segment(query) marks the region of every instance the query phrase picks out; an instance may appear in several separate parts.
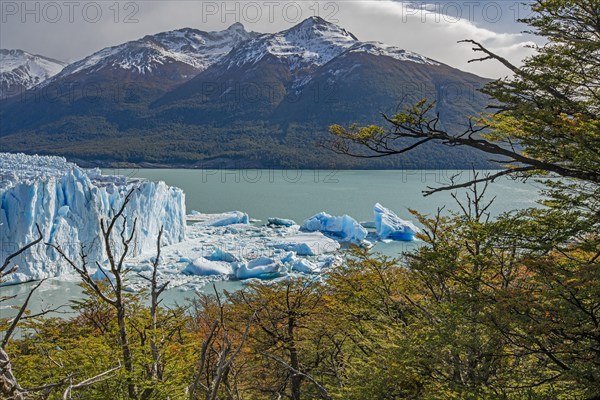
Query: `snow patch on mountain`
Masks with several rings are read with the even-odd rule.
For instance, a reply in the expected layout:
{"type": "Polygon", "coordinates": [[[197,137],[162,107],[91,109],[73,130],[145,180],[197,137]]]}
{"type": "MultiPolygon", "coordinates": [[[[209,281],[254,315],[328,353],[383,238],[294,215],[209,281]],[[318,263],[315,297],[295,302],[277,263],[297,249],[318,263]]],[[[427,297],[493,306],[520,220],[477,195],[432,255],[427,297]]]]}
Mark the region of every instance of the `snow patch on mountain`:
{"type": "Polygon", "coordinates": [[[69,65],[57,78],[79,73],[93,73],[105,69],[120,69],[132,71],[143,75],[156,73],[162,66],[170,64],[179,63],[192,68],[198,73],[204,70],[230,52],[235,45],[241,42],[256,37],[256,33],[246,31],[241,24],[237,23],[222,31],[206,32],[189,28],[185,28],[146,36],[140,39],[116,46],[103,49],[82,60],[69,65]]]}
{"type": "Polygon", "coordinates": [[[29,89],[36,85],[57,74],[64,68],[66,64],[60,61],[49,58],[39,55],[32,54],[18,49],[12,50],[4,49],[0,49],[0,98],[7,97],[18,94],[19,91],[29,89]]]}
{"type": "Polygon", "coordinates": [[[362,42],[348,49],[347,53],[365,53],[373,55],[390,57],[400,61],[407,61],[421,64],[434,65],[440,65],[440,63],[418,54],[379,42],[375,42],[362,42]]]}
{"type": "Polygon", "coordinates": [[[228,68],[249,64],[254,64],[269,55],[288,63],[292,72],[299,69],[314,66],[320,66],[325,64],[345,50],[356,44],[358,40],[354,35],[339,26],[327,22],[319,17],[312,17],[289,29],[275,34],[264,34],[235,48],[227,58],[222,61],[228,68]]]}

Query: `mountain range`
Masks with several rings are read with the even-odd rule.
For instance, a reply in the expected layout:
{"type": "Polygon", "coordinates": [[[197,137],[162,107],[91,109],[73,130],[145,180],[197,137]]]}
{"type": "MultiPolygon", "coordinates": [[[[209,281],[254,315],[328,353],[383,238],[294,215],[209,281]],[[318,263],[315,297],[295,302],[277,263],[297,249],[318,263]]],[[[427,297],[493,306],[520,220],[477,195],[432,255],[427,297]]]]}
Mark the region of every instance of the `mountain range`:
{"type": "MultiPolygon", "coordinates": [[[[284,31],[266,34],[248,32],[239,22],[220,32],[208,32],[187,28],[146,36],[140,39],[104,49],[65,67],[20,83],[24,91],[0,102],[0,146],[6,151],[60,155],[87,165],[135,164],[149,166],[314,168],[464,168],[489,166],[485,156],[475,151],[430,144],[403,156],[378,159],[359,159],[335,154],[318,144],[329,137],[328,126],[332,124],[364,124],[381,123],[381,112],[390,113],[425,98],[434,100],[444,128],[458,131],[466,125],[469,117],[483,110],[488,100],[478,90],[487,80],[420,55],[378,42],[364,42],[343,28],[317,17],[312,17],[284,31]]],[[[0,61],[0,72],[6,69],[4,55],[0,61]]],[[[8,85],[6,92],[19,93],[8,85]]]]}

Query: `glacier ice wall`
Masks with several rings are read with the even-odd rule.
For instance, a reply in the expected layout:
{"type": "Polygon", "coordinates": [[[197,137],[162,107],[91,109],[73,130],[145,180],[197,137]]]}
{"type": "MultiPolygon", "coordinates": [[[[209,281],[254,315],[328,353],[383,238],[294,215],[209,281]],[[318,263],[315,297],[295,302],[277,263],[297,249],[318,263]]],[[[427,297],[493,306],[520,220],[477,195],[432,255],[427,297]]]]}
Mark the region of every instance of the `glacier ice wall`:
{"type": "MultiPolygon", "coordinates": [[[[122,176],[103,176],[98,169],[86,170],[68,162],[63,158],[0,153],[0,261],[21,247],[37,238],[36,223],[40,226],[45,241],[58,245],[74,260],[83,249],[87,255],[87,263],[93,270],[98,262],[102,264],[106,261],[101,237],[100,220],[110,218],[121,206],[127,193],[134,188],[133,193],[124,213],[128,220],[126,231],[131,232],[133,221],[137,218],[137,226],[132,244],[132,256],[156,251],[156,241],[160,227],[165,226],[161,245],[170,245],[184,240],[186,223],[185,196],[181,189],[167,186],[164,182],[153,182],[128,179],[122,176]]],[[[12,261],[19,269],[4,283],[15,283],[62,275],[73,271],[51,247],[39,244],[12,261]]],[[[119,238],[115,234],[115,246],[119,247],[119,238]]],[[[119,224],[119,233],[123,224],[119,224]]]]}

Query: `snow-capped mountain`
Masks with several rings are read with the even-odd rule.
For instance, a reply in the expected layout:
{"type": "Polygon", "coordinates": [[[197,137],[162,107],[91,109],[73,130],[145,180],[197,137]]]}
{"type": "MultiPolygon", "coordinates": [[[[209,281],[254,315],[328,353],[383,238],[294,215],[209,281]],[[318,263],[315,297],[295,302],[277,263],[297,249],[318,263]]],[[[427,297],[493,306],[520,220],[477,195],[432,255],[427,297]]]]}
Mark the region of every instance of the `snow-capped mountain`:
{"type": "MultiPolygon", "coordinates": [[[[153,105],[160,106],[181,102],[183,98],[190,102],[207,102],[206,96],[213,96],[209,102],[226,102],[228,97],[233,97],[238,104],[242,98],[234,93],[249,84],[256,86],[249,116],[259,115],[264,112],[269,113],[285,98],[290,94],[297,96],[315,77],[320,75],[320,70],[330,64],[354,54],[363,54],[371,58],[380,60],[391,59],[397,62],[434,66],[439,66],[440,63],[415,53],[377,42],[362,42],[356,36],[344,29],[319,17],[311,17],[282,32],[261,35],[253,39],[241,43],[219,61],[191,80],[169,92],[153,105]],[[219,83],[218,88],[208,93],[206,88],[214,85],[215,81],[219,83]]],[[[209,113],[203,113],[194,118],[209,118],[209,113]]],[[[357,65],[344,66],[348,70],[354,69],[357,65]]],[[[338,70],[334,72],[339,75],[346,70],[338,70]]],[[[330,84],[334,81],[330,79],[324,84],[330,84]]]]}
{"type": "Polygon", "coordinates": [[[356,44],[358,40],[353,34],[338,26],[327,22],[319,17],[312,17],[289,29],[275,34],[264,34],[237,47],[227,56],[219,64],[227,68],[238,67],[243,65],[254,64],[270,56],[288,63],[291,71],[306,67],[323,65],[342,52],[356,44]]]}
{"type": "Polygon", "coordinates": [[[44,96],[29,96],[40,102],[28,103],[7,101],[0,108],[0,146],[10,151],[39,151],[49,154],[68,155],[81,161],[147,163],[165,165],[196,163],[207,168],[214,166],[256,167],[331,168],[410,167],[469,168],[472,162],[482,167],[489,166],[482,154],[450,153],[445,149],[427,146],[405,157],[412,157],[407,164],[396,163],[392,158],[384,160],[358,160],[332,154],[314,144],[329,137],[328,128],[331,124],[380,123],[382,112],[393,113],[425,98],[436,102],[436,111],[444,120],[445,128],[462,131],[468,118],[484,109],[489,99],[477,90],[488,81],[404,49],[377,42],[364,42],[343,28],[317,17],[312,17],[284,31],[265,34],[247,32],[240,23],[220,32],[204,32],[189,28],[157,34],[103,50],[69,66],[52,79],[58,86],[76,90],[64,90],[62,97],[46,102],[44,96]],[[90,95],[78,89],[87,83],[95,85],[90,95]]]}
{"type": "Polygon", "coordinates": [[[103,49],[87,57],[68,66],[51,81],[82,79],[101,74],[110,74],[114,77],[128,77],[145,76],[150,79],[163,78],[174,81],[189,79],[216,62],[229,52],[236,45],[241,42],[256,37],[256,33],[246,31],[241,23],[235,23],[225,30],[221,31],[208,32],[187,28],[150,35],[116,46],[103,49]]]}
{"type": "Polygon", "coordinates": [[[0,49],[0,98],[4,98],[16,95],[39,84],[49,78],[59,73],[65,67],[66,63],[39,55],[35,55],[19,49],[12,50],[0,49]]]}

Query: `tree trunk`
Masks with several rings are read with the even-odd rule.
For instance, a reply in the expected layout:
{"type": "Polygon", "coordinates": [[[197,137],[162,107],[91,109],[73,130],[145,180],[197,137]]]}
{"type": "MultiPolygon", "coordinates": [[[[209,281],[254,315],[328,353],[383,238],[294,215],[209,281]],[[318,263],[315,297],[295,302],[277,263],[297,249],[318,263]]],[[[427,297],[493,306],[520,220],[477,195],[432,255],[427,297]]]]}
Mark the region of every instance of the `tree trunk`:
{"type": "Polygon", "coordinates": [[[13,400],[22,400],[24,399],[23,395],[22,395],[15,377],[12,372],[12,367],[9,356],[4,350],[5,349],[0,348],[0,396],[2,399],[13,400]]]}
{"type": "MultiPolygon", "coordinates": [[[[288,334],[289,340],[290,362],[290,366],[296,371],[300,371],[300,364],[294,338],[295,318],[291,315],[288,320],[288,334]]],[[[291,400],[301,400],[301,390],[302,376],[295,372],[292,372],[291,379],[291,400]]]]}
{"type": "Polygon", "coordinates": [[[128,385],[128,394],[130,399],[137,399],[137,389],[132,379],[133,369],[133,361],[126,328],[125,313],[125,309],[121,299],[118,295],[117,319],[118,319],[119,332],[125,369],[128,375],[127,379],[128,385]]]}

